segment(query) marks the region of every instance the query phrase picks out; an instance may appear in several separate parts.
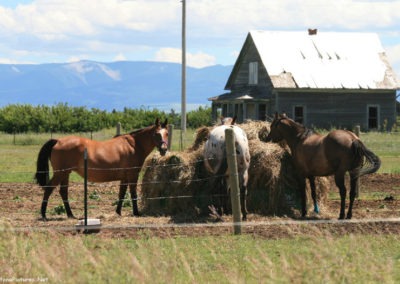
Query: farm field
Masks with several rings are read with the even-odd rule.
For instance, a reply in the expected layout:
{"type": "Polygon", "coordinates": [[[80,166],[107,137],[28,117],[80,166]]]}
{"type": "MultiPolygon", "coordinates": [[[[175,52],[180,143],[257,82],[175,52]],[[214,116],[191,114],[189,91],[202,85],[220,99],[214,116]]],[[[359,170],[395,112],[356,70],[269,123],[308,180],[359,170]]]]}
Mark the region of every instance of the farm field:
{"type": "MultiPolygon", "coordinates": [[[[33,279],[44,282],[85,283],[101,282],[182,283],[251,283],[280,282],[303,283],[340,282],[363,283],[370,282],[397,283],[400,279],[400,246],[399,195],[400,175],[386,174],[375,174],[361,179],[362,186],[360,197],[355,203],[352,222],[336,221],[339,205],[338,193],[332,192],[327,205],[318,217],[311,212],[306,220],[283,217],[275,217],[249,214],[247,222],[243,224],[241,236],[234,236],[230,216],[224,216],[225,222],[216,224],[213,217],[189,219],[184,216],[153,216],[131,217],[131,207],[123,207],[122,217],[114,213],[115,207],[112,202],[117,196],[117,184],[112,183],[96,186],[89,201],[89,218],[100,218],[103,226],[99,233],[87,235],[77,232],[74,226],[78,220],[67,219],[65,214],[56,210],[62,202],[57,192],[51,198],[48,212],[49,222],[40,221],[39,207],[42,197],[41,189],[30,183],[1,183],[0,257],[1,261],[0,273],[4,279],[33,279]]],[[[73,183],[70,192],[72,209],[78,218],[82,218],[82,183],[73,183]]]]}
{"type": "MultiPolygon", "coordinates": [[[[89,184],[89,218],[100,218],[103,228],[98,234],[85,235],[76,231],[75,226],[77,220],[66,218],[66,214],[62,212],[61,198],[57,190],[51,196],[48,207],[48,222],[41,221],[39,211],[43,192],[32,180],[37,154],[43,139],[36,143],[24,145],[11,145],[7,143],[0,145],[0,205],[0,278],[10,280],[32,279],[39,282],[91,283],[95,282],[186,283],[268,283],[273,282],[314,283],[329,282],[361,283],[372,282],[395,283],[400,281],[400,165],[400,143],[398,135],[371,133],[362,135],[362,140],[382,158],[382,169],[376,174],[362,177],[360,195],[354,205],[352,221],[337,221],[340,204],[338,191],[332,180],[328,199],[320,214],[316,215],[310,211],[307,219],[249,214],[247,222],[243,224],[242,236],[234,236],[230,216],[224,216],[225,222],[215,222],[214,216],[188,216],[184,214],[173,216],[152,216],[132,217],[130,206],[122,208],[122,217],[115,214],[115,204],[118,194],[118,183],[89,184]]],[[[71,206],[76,217],[83,218],[83,181],[75,175],[69,189],[71,206]]]]}

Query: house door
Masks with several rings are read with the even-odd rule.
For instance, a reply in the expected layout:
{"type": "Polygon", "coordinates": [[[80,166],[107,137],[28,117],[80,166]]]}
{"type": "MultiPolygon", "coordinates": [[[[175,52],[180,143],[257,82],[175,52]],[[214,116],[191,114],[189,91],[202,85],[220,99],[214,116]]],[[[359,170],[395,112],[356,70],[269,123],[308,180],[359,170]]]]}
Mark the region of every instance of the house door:
{"type": "Polygon", "coordinates": [[[378,107],[376,106],[368,106],[368,129],[377,129],[378,127],[378,107]]]}
{"type": "Polygon", "coordinates": [[[264,121],[265,121],[267,117],[266,108],[266,104],[259,104],[258,109],[258,119],[264,121]]]}
{"type": "Polygon", "coordinates": [[[253,103],[249,103],[247,104],[246,105],[246,119],[248,119],[255,120],[256,118],[255,108],[255,104],[253,103]]]}

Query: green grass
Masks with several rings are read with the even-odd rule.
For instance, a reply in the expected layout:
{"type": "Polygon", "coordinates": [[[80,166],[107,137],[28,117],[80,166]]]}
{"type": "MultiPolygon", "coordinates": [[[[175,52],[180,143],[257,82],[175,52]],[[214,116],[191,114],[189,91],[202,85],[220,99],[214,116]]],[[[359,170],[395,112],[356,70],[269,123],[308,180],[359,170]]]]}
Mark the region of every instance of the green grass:
{"type": "Polygon", "coordinates": [[[0,257],[1,261],[0,274],[3,279],[21,278],[47,279],[49,283],[228,283],[398,283],[400,279],[400,237],[396,235],[369,236],[357,235],[338,236],[320,235],[317,231],[313,237],[305,236],[275,240],[254,237],[250,235],[236,236],[206,237],[183,238],[179,237],[163,239],[146,237],[146,232],[140,239],[104,239],[93,236],[76,235],[72,236],[49,232],[17,233],[5,230],[0,235],[0,257]]]}

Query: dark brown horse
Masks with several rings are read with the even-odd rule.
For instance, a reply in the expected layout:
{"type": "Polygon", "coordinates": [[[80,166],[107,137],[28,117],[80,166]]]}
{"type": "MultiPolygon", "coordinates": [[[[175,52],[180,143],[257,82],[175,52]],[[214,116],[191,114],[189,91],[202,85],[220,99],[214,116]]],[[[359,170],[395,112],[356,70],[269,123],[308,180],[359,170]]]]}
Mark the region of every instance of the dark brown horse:
{"type": "Polygon", "coordinates": [[[121,207],[129,184],[133,207],[133,215],[139,216],[137,201],[137,195],[136,186],[140,170],[147,156],[157,147],[161,155],[165,155],[167,148],[168,135],[167,126],[167,120],[161,124],[157,118],[155,124],[151,126],[123,135],[117,136],[110,140],[100,142],[81,137],[71,136],[58,139],[51,139],[43,145],[39,153],[37,163],[37,170],[35,177],[38,184],[44,188],[44,195],[41,207],[41,213],[43,220],[46,220],[46,209],[49,198],[55,188],[60,185],[60,192],[68,218],[74,218],[68,200],[68,192],[69,176],[72,171],[77,172],[80,176],[84,177],[84,150],[87,149],[88,161],[88,181],[93,182],[106,182],[120,180],[119,197],[116,212],[121,216],[121,207]],[[49,159],[53,169],[53,177],[49,179],[49,159]]]}
{"type": "Polygon", "coordinates": [[[368,174],[376,172],[380,167],[381,163],[380,159],[366,147],[354,133],[344,130],[334,130],[325,135],[318,134],[298,123],[290,119],[285,114],[281,115],[275,114],[275,118],[272,122],[270,132],[266,141],[278,142],[284,139],[290,148],[293,160],[300,177],[300,182],[302,193],[302,215],[305,216],[307,212],[306,205],[306,192],[305,187],[307,178],[309,179],[314,206],[314,211],[319,212],[318,204],[316,200],[315,177],[334,175],[335,183],[339,189],[341,200],[341,205],[339,219],[344,219],[345,215],[345,202],[346,196],[345,175],[348,171],[350,175],[350,201],[346,219],[352,219],[352,208],[358,186],[359,177],[368,174]]]}

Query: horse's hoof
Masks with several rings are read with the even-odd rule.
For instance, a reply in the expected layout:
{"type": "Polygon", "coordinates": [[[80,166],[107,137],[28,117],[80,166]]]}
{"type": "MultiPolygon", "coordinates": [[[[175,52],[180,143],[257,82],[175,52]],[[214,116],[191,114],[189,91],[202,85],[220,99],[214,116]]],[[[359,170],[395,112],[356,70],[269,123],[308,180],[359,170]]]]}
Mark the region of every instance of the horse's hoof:
{"type": "Polygon", "coordinates": [[[45,217],[43,217],[42,216],[41,221],[46,222],[49,220],[45,217]]]}
{"type": "Polygon", "coordinates": [[[71,219],[78,219],[73,215],[68,215],[68,218],[71,219]]]}

